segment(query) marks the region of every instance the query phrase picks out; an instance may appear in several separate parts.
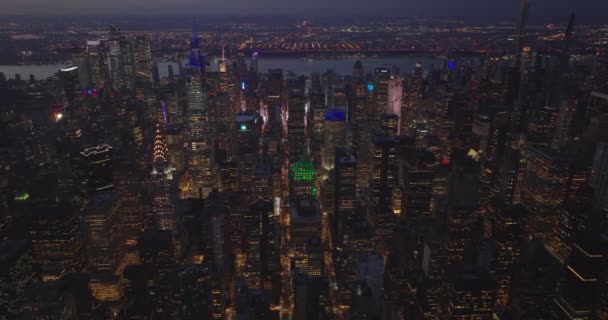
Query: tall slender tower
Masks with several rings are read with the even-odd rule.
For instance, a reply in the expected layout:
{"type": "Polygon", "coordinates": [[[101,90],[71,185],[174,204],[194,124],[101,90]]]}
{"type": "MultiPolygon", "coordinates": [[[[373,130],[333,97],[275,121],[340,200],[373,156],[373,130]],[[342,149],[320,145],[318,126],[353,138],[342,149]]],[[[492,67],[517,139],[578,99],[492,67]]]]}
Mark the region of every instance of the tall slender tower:
{"type": "Polygon", "coordinates": [[[164,139],[162,127],[157,123],[154,142],[153,153],[153,172],[152,170],[153,193],[152,212],[153,210],[155,228],[162,230],[171,230],[176,231],[176,210],[171,191],[171,183],[173,179],[173,174],[174,168],[169,164],[168,151],[167,145],[164,139]]]}
{"type": "Polygon", "coordinates": [[[198,69],[204,76],[205,70],[205,65],[204,56],[200,48],[200,41],[198,35],[197,23],[196,19],[193,19],[192,33],[192,37],[190,43],[190,50],[188,58],[188,67],[195,69],[198,69]]]}

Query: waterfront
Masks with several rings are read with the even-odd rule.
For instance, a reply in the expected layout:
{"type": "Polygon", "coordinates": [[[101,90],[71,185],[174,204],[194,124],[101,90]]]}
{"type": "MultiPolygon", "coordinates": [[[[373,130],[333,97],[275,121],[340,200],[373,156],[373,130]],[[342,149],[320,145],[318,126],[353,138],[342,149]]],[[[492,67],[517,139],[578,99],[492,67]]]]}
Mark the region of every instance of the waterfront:
{"type": "MultiPolygon", "coordinates": [[[[330,69],[342,75],[350,75],[354,64],[358,58],[357,56],[349,56],[342,59],[307,59],[300,57],[260,57],[259,62],[259,70],[264,71],[271,69],[280,68],[287,72],[299,74],[306,74],[316,72],[322,73],[330,69]]],[[[424,70],[430,70],[433,65],[437,68],[441,66],[442,62],[439,58],[422,56],[421,57],[414,55],[393,55],[389,56],[383,56],[361,57],[365,72],[373,71],[374,68],[386,65],[392,65],[396,66],[403,72],[410,72],[414,67],[418,60],[422,63],[424,70]]],[[[14,78],[16,74],[20,74],[23,79],[27,79],[31,74],[37,79],[42,79],[50,77],[62,68],[66,67],[66,64],[55,64],[53,65],[0,65],[0,72],[4,73],[7,78],[14,78]]],[[[178,74],[177,62],[163,61],[159,63],[159,72],[161,77],[167,76],[168,72],[168,66],[173,65],[174,71],[178,74]]],[[[217,70],[217,59],[211,59],[211,70],[217,70]]]]}

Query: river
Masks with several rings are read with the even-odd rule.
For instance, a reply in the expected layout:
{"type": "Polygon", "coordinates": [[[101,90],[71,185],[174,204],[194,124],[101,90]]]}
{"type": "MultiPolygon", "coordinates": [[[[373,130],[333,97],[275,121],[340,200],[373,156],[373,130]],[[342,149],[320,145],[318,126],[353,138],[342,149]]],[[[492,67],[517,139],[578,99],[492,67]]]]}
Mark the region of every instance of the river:
{"type": "MultiPolygon", "coordinates": [[[[341,59],[308,59],[300,57],[259,57],[258,68],[262,71],[279,68],[291,72],[299,74],[306,74],[317,72],[321,73],[331,69],[342,75],[350,75],[352,72],[352,68],[357,59],[354,55],[341,59]]],[[[57,64],[54,65],[0,65],[0,72],[4,73],[7,78],[14,78],[16,74],[20,74],[23,79],[27,79],[31,74],[37,79],[41,79],[48,78],[67,65],[57,64]]],[[[366,73],[372,71],[374,68],[387,65],[395,65],[403,72],[409,72],[413,69],[419,58],[414,55],[393,55],[389,56],[382,56],[364,57],[360,58],[366,73]]],[[[431,57],[421,57],[420,60],[424,69],[428,71],[432,65],[439,67],[442,63],[439,59],[431,57]]],[[[167,76],[168,72],[168,65],[173,65],[174,71],[178,73],[177,62],[163,61],[159,63],[159,72],[161,77],[167,76]]],[[[217,59],[211,60],[211,70],[217,70],[217,59]]]]}

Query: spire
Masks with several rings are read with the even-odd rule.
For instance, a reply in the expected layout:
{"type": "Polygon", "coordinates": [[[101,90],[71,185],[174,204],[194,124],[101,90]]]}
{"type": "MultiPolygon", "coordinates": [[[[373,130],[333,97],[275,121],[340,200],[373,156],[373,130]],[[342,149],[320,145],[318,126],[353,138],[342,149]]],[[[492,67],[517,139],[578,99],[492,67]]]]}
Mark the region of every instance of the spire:
{"type": "Polygon", "coordinates": [[[156,127],[156,131],[154,140],[153,155],[153,162],[156,164],[164,164],[168,162],[168,149],[165,141],[163,135],[160,124],[157,123],[156,127]]]}
{"type": "Polygon", "coordinates": [[[566,44],[565,53],[568,54],[572,44],[573,38],[574,25],[576,14],[573,12],[570,17],[568,25],[566,30],[565,35],[566,44]]]}
{"type": "Polygon", "coordinates": [[[221,57],[219,61],[219,69],[220,73],[226,73],[227,71],[227,65],[225,55],[225,45],[224,40],[222,35],[221,40],[221,45],[222,53],[221,57]]]}
{"type": "Polygon", "coordinates": [[[224,40],[222,35],[221,41],[222,51],[222,61],[225,61],[226,60],[225,55],[225,45],[224,40]]]}
{"type": "Polygon", "coordinates": [[[204,71],[204,64],[203,62],[204,58],[200,50],[200,42],[198,36],[197,23],[196,18],[194,18],[192,28],[192,38],[190,44],[190,50],[188,60],[188,67],[196,69],[200,69],[201,72],[204,71]]]}
{"type": "Polygon", "coordinates": [[[191,45],[191,49],[199,48],[198,47],[198,38],[197,25],[196,18],[193,18],[192,25],[192,32],[191,45]]]}
{"type": "Polygon", "coordinates": [[[528,0],[522,0],[522,8],[519,27],[518,39],[517,43],[518,47],[517,46],[516,61],[516,67],[519,68],[521,64],[523,45],[524,47],[524,42],[528,20],[529,15],[529,11],[530,5],[528,0]]]}

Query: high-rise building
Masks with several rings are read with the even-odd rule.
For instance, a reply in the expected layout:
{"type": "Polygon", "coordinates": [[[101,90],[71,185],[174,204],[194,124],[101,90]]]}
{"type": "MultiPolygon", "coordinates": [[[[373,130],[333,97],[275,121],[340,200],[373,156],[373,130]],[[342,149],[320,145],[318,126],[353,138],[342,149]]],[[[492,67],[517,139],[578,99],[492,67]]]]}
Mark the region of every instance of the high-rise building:
{"type": "Polygon", "coordinates": [[[496,273],[497,289],[496,296],[498,304],[504,306],[508,304],[514,270],[514,266],[519,259],[523,234],[523,225],[526,212],[522,205],[508,206],[493,205],[489,207],[493,210],[488,210],[488,214],[491,225],[491,231],[493,239],[495,239],[497,246],[496,260],[495,265],[496,273]]]}
{"type": "Polygon", "coordinates": [[[296,160],[302,159],[308,155],[308,144],[307,140],[308,136],[307,134],[308,126],[308,116],[309,102],[305,97],[297,95],[293,95],[289,97],[287,104],[287,134],[290,156],[291,159],[296,160]]]}
{"type": "Polygon", "coordinates": [[[273,168],[271,163],[267,162],[258,162],[255,166],[253,172],[253,200],[255,201],[259,200],[266,201],[270,202],[273,198],[273,168]]]}
{"type": "Polygon", "coordinates": [[[233,100],[229,92],[222,92],[214,97],[213,103],[215,120],[216,140],[216,144],[219,150],[227,153],[227,156],[231,156],[234,150],[233,143],[233,129],[235,124],[233,120],[236,115],[236,109],[233,100]]]}
{"type": "Polygon", "coordinates": [[[115,192],[120,196],[122,204],[122,213],[120,216],[121,223],[123,226],[125,244],[131,246],[135,245],[137,239],[145,226],[143,219],[144,210],[142,207],[142,176],[136,168],[136,164],[124,159],[117,164],[115,174],[115,192]]]}
{"type": "Polygon", "coordinates": [[[322,159],[323,167],[327,170],[333,169],[336,155],[336,147],[343,146],[346,142],[346,113],[341,109],[329,109],[326,111],[324,131],[324,142],[322,146],[322,159]]]}
{"type": "Polygon", "coordinates": [[[353,80],[353,81],[356,85],[357,83],[363,81],[364,72],[363,67],[363,66],[360,60],[357,60],[353,66],[352,74],[353,80]]]}
{"type": "Polygon", "coordinates": [[[310,161],[306,161],[302,160],[291,164],[290,173],[290,196],[295,199],[312,199],[316,198],[317,193],[315,181],[315,171],[314,164],[310,161]]]}
{"type": "Polygon", "coordinates": [[[60,70],[60,78],[63,84],[63,88],[68,106],[72,106],[76,103],[78,98],[81,96],[82,90],[80,83],[79,76],[79,70],[77,66],[71,66],[73,67],[64,68],[60,70]]]}
{"type": "Polygon", "coordinates": [[[153,80],[152,79],[152,73],[153,63],[151,51],[150,44],[148,37],[144,35],[137,35],[134,42],[133,55],[135,67],[135,72],[137,76],[145,79],[149,81],[153,80]]]}
{"type": "Polygon", "coordinates": [[[530,232],[537,237],[547,241],[553,231],[553,227],[557,221],[557,209],[564,200],[567,188],[568,172],[567,164],[561,156],[550,149],[542,146],[530,146],[527,151],[526,162],[526,167],[522,183],[522,203],[531,214],[529,224],[530,232]]]}
{"type": "Polygon", "coordinates": [[[305,275],[299,274],[293,278],[294,298],[295,302],[294,317],[297,320],[317,320],[322,319],[328,316],[324,306],[328,306],[329,290],[329,285],[326,279],[311,279],[305,275]]]}
{"type": "Polygon", "coordinates": [[[245,268],[243,275],[249,288],[254,289],[263,289],[271,278],[270,269],[271,261],[276,259],[276,248],[274,248],[274,227],[271,223],[271,217],[273,214],[273,206],[271,202],[261,200],[256,202],[246,214],[245,219],[245,234],[246,244],[245,248],[246,260],[245,268]]]}
{"type": "Polygon", "coordinates": [[[605,206],[608,202],[608,143],[602,142],[597,144],[595,154],[593,160],[590,182],[590,185],[594,188],[596,195],[596,203],[600,206],[605,206]]]}
{"type": "Polygon", "coordinates": [[[120,261],[123,257],[123,239],[124,235],[121,226],[120,216],[121,210],[121,201],[117,194],[111,192],[97,193],[84,207],[82,213],[86,247],[88,258],[88,268],[93,272],[114,272],[120,261]]]}
{"type": "Polygon", "coordinates": [[[119,78],[124,86],[129,89],[134,89],[135,85],[135,71],[136,73],[133,45],[131,41],[127,39],[123,38],[119,40],[120,54],[120,69],[119,78]]]}
{"type": "Polygon", "coordinates": [[[0,310],[0,317],[11,318],[11,316],[15,316],[18,311],[18,299],[28,285],[34,281],[35,274],[32,268],[32,260],[31,251],[26,241],[5,241],[0,244],[0,303],[3,307],[0,310]]]}
{"type": "Polygon", "coordinates": [[[30,220],[31,223],[29,232],[31,240],[32,250],[32,262],[39,278],[43,281],[50,281],[58,279],[64,274],[71,271],[81,271],[85,267],[84,242],[83,236],[81,233],[81,226],[75,209],[67,202],[44,201],[34,206],[30,220]]]}
{"type": "Polygon", "coordinates": [[[388,95],[386,109],[385,113],[391,115],[396,115],[399,120],[397,134],[400,134],[402,125],[401,124],[401,113],[403,101],[403,78],[399,76],[391,76],[388,82],[387,97],[388,95]]]}
{"type": "Polygon", "coordinates": [[[178,231],[176,214],[175,198],[173,191],[173,173],[175,169],[169,162],[168,149],[161,126],[157,124],[157,126],[154,140],[153,153],[152,189],[152,209],[154,217],[155,227],[160,230],[167,230],[178,231]]]}
{"type": "Polygon", "coordinates": [[[254,112],[240,112],[235,118],[235,122],[234,153],[234,157],[239,167],[239,177],[242,185],[250,186],[252,179],[254,167],[258,159],[260,152],[260,138],[263,121],[259,114],[254,112]]]}
{"type": "Polygon", "coordinates": [[[74,295],[66,290],[62,290],[60,280],[51,282],[35,283],[27,288],[19,302],[20,308],[17,318],[32,319],[56,319],[60,320],[79,319],[78,314],[74,300],[74,295]]]}
{"type": "Polygon", "coordinates": [[[558,294],[554,301],[553,311],[555,318],[559,320],[574,319],[597,319],[595,313],[597,306],[601,303],[600,295],[605,286],[602,279],[605,275],[605,270],[607,266],[606,258],[608,243],[605,237],[600,236],[593,232],[589,232],[585,234],[580,234],[574,242],[572,249],[572,253],[565,266],[565,270],[558,288],[558,294]]]}
{"type": "Polygon", "coordinates": [[[214,177],[215,173],[214,159],[213,134],[206,92],[204,89],[201,73],[193,69],[192,73],[187,75],[186,79],[187,105],[187,120],[189,152],[188,157],[188,171],[194,185],[190,189],[189,196],[195,198],[207,195],[215,185],[214,177]]]}
{"type": "Polygon", "coordinates": [[[321,214],[318,202],[313,200],[300,200],[295,202],[290,206],[291,226],[291,236],[292,242],[296,248],[303,248],[308,246],[310,239],[315,239],[321,236],[321,214]]]}
{"type": "Polygon", "coordinates": [[[355,218],[357,206],[357,190],[356,185],[357,163],[355,151],[347,148],[338,148],[336,153],[335,166],[335,205],[334,203],[335,210],[334,219],[337,223],[337,228],[333,228],[333,237],[337,243],[341,243],[350,221],[355,218]]]}
{"type": "Polygon", "coordinates": [[[91,196],[99,192],[112,191],[114,187],[113,174],[113,148],[107,144],[102,144],[94,147],[84,149],[77,155],[76,166],[85,191],[88,196],[91,196]]]}
{"type": "Polygon", "coordinates": [[[376,126],[379,125],[381,119],[383,115],[389,112],[388,106],[389,98],[389,81],[391,78],[391,69],[385,67],[375,68],[374,77],[373,90],[374,104],[373,109],[371,113],[371,118],[373,119],[376,126]]]}
{"type": "Polygon", "coordinates": [[[373,218],[373,224],[374,232],[377,236],[388,235],[392,233],[396,216],[393,207],[393,191],[398,186],[399,164],[399,151],[400,141],[398,136],[385,136],[375,135],[369,151],[370,167],[371,176],[369,180],[368,191],[368,197],[370,205],[371,215],[373,218]]]}
{"type": "Polygon", "coordinates": [[[483,271],[471,269],[469,266],[457,265],[448,270],[449,279],[447,285],[447,296],[448,300],[447,307],[447,318],[456,320],[458,319],[479,320],[491,319],[494,312],[495,296],[496,285],[495,281],[487,271],[483,271]]]}
{"type": "Polygon", "coordinates": [[[553,235],[547,241],[546,245],[547,249],[561,264],[565,263],[572,252],[572,245],[575,239],[575,235],[583,224],[584,217],[592,211],[595,204],[594,190],[588,186],[584,186],[575,194],[569,196],[557,210],[557,217],[558,221],[553,230],[553,235]]]}
{"type": "Polygon", "coordinates": [[[436,162],[432,152],[424,149],[418,149],[413,154],[409,155],[404,168],[402,187],[402,206],[401,213],[407,217],[426,216],[431,215],[431,201],[436,162]]]}

